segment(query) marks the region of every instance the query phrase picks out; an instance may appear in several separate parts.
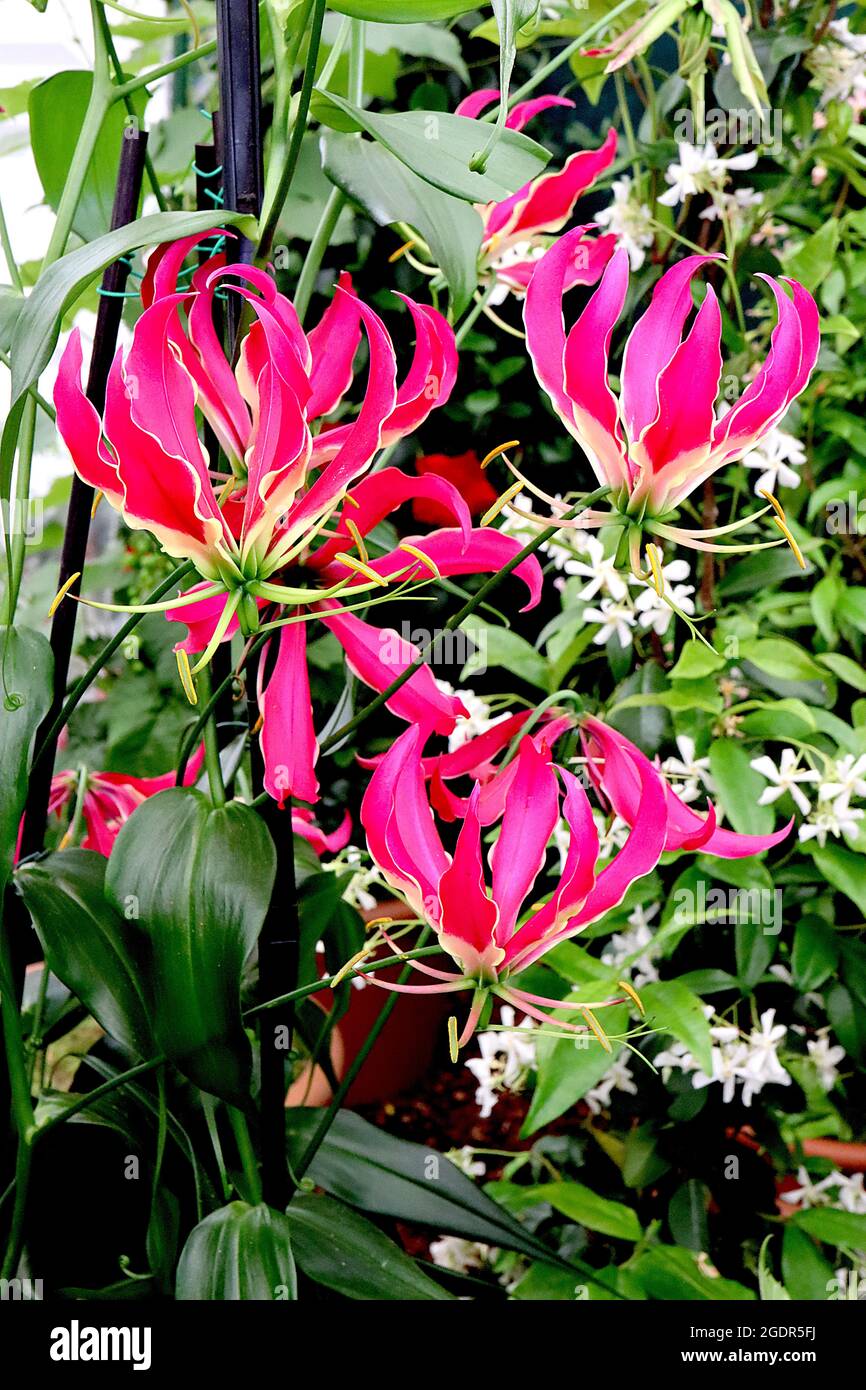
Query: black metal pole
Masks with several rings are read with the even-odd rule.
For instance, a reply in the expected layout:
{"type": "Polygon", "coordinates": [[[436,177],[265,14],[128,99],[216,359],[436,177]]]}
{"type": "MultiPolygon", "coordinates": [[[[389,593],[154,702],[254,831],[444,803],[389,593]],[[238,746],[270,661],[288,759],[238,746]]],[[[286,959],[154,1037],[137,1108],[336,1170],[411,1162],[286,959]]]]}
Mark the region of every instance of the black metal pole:
{"type": "MultiPolygon", "coordinates": [[[[258,12],[257,0],[216,0],[220,96],[220,149],[226,207],[256,216],[261,213],[263,190],[258,12]]],[[[290,806],[281,811],[269,801],[263,813],[277,849],[277,878],[270,907],[259,941],[259,990],[262,1001],[293,990],[298,976],[299,936],[290,806]]],[[[285,1135],[286,1062],[290,1046],[294,1015],[288,1009],[277,1016],[262,1013],[259,1030],[261,1062],[260,1123],[263,1191],[266,1202],[282,1209],[291,1197],[285,1135]]],[[[255,698],[257,670],[247,671],[247,681],[253,791],[258,795],[263,786],[263,770],[256,726],[259,718],[255,698]]],[[[229,352],[234,353],[241,316],[241,297],[229,294],[227,308],[229,352]]],[[[239,259],[252,259],[253,248],[249,242],[241,245],[239,259]]],[[[266,647],[258,660],[266,660],[266,647]]]]}
{"type": "MultiPolygon", "coordinates": [[[[115,353],[129,271],[126,260],[118,260],[106,270],[102,282],[86,394],[97,411],[102,414],[109,371],[115,353]]],[[[145,165],[147,133],[131,125],[124,133],[111,224],[113,230],[136,219],[145,165]]],[[[72,483],[61,557],[58,587],[84,569],[95,491],[75,474],[72,483]]],[[[55,721],[64,700],[75,631],[78,604],[65,600],[57,609],[52,620],[50,640],[54,658],[54,701],[36,737],[38,748],[55,721]]],[[[56,738],[32,771],[22,833],[21,858],[43,849],[56,744],[56,738]]],[[[70,588],[71,595],[80,592],[80,578],[70,588]]]]}

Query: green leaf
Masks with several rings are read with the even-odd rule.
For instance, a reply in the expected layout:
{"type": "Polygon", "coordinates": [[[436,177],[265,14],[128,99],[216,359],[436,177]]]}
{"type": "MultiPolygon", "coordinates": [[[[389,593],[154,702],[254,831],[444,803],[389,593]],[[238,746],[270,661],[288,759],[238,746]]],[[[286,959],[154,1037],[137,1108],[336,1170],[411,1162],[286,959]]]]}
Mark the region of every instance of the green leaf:
{"type": "Polygon", "coordinates": [[[755,1295],[743,1285],[719,1276],[711,1277],[698,1264],[696,1255],[686,1249],[659,1245],[648,1250],[629,1266],[629,1276],[650,1298],[664,1300],[740,1301],[753,1300],[755,1295]]]}
{"type": "Polygon", "coordinates": [[[700,679],[722,669],[725,664],[724,658],[716,652],[710,649],[703,643],[696,640],[691,640],[685,644],[677,662],[669,674],[672,680],[689,680],[700,679]]]}
{"type": "Polygon", "coordinates": [[[217,218],[213,212],[160,212],[143,217],[70,252],[52,265],[40,276],[19,315],[10,349],[13,364],[11,402],[16,402],[47,365],[57,340],[61,318],[87,286],[109,265],[120,257],[143,247],[174,240],[211,229],[214,225],[238,227],[246,236],[255,237],[255,220],[240,214],[221,210],[217,218]]]}
{"type": "Polygon", "coordinates": [[[328,131],[322,139],[324,168],[329,178],[350,198],[359,204],[378,225],[390,225],[396,222],[406,223],[423,238],[449,286],[453,318],[459,317],[467,306],[477,285],[477,264],[483,225],[478,213],[464,201],[433,188],[380,144],[328,131]]]}
{"type": "Polygon", "coordinates": [[[767,638],[763,639],[748,639],[740,642],[739,653],[741,658],[749,661],[760,670],[781,681],[813,681],[826,679],[821,669],[800,645],[786,638],[767,638]]]}
{"type": "Polygon", "coordinates": [[[284,1301],[297,1299],[297,1283],[292,1247],[292,1226],[286,1215],[263,1204],[254,1207],[240,1201],[235,1201],[209,1215],[192,1230],[182,1251],[177,1270],[176,1297],[178,1301],[284,1301]]]}
{"type": "MultiPolygon", "coordinates": [[[[586,1046],[578,1046],[569,1038],[540,1037],[537,1046],[538,1072],[531,1104],[521,1132],[525,1138],[557,1118],[577,1103],[605,1074],[614,1060],[597,1040],[581,1033],[577,1040],[581,1045],[586,1038],[586,1046]]],[[[624,1032],[628,1026],[628,1009],[624,1005],[604,1009],[603,1024],[606,1032],[612,1035],[624,1032]]]]}
{"type": "Polygon", "coordinates": [[[356,106],[335,94],[318,91],[314,96],[313,113],[320,122],[342,131],[362,130],[381,144],[423,180],[446,193],[473,203],[503,200],[541,172],[550,158],[548,151],[521,133],[507,129],[491,154],[484,174],[472,172],[469,166],[479,147],[479,123],[464,117],[432,111],[412,111],[395,114],[377,114],[356,106]]]}
{"type": "Polygon", "coordinates": [[[866,858],[861,854],[828,842],[823,847],[813,844],[811,848],[815,863],[820,872],[832,886],[849,898],[858,908],[861,915],[866,916],[866,858]]]}
{"type": "Polygon", "coordinates": [[[809,291],[813,291],[820,285],[834,265],[840,235],[838,218],[829,217],[815,233],[811,235],[797,252],[786,259],[785,265],[786,273],[802,283],[809,291]]]}
{"type": "Polygon", "coordinates": [[[546,1202],[571,1220],[591,1230],[600,1232],[613,1238],[636,1242],[641,1239],[642,1230],[635,1212],[625,1204],[602,1197],[583,1184],[571,1181],[535,1185],[529,1190],[539,1202],[546,1202]]]}
{"type": "MultiPolygon", "coordinates": [[[[370,1212],[393,1217],[557,1263],[557,1256],[499,1205],[488,1197],[454,1164],[426,1146],[391,1137],[353,1113],[340,1111],[308,1171],[313,1181],[329,1193],[370,1212]]],[[[305,1108],[287,1111],[290,1156],[299,1158],[321,1119],[305,1108]]]]}
{"type": "Polygon", "coordinates": [[[790,1219],[798,1228],[826,1244],[838,1247],[850,1246],[858,1250],[866,1249],[866,1215],[859,1214],[827,1207],[809,1209],[795,1213],[790,1219]]]}
{"type": "Polygon", "coordinates": [[[709,754],[711,774],[717,788],[718,798],[730,824],[739,833],[766,835],[772,832],[776,817],[771,806],[758,806],[759,798],[766,785],[765,780],[750,766],[750,754],[743,745],[730,738],[716,740],[710,745],[709,754]]]}
{"type": "Polygon", "coordinates": [[[355,1300],[451,1301],[451,1295],[421,1271],[409,1256],[360,1213],[329,1197],[301,1192],[296,1194],[287,1211],[297,1262],[305,1274],[317,1283],[355,1300]]]}
{"type": "Polygon", "coordinates": [[[191,788],[172,788],[146,800],[122,827],[110,858],[106,878],[106,893],[120,911],[138,911],[141,927],[151,941],[155,1036],[159,1046],[198,1087],[240,1106],[248,1101],[251,1078],[251,1051],[240,1015],[240,982],[243,965],[256,942],[268,908],[275,872],[275,854],[271,838],[259,815],[237,801],[215,810],[203,794],[191,788]]]}
{"type": "Polygon", "coordinates": [[[7,351],[10,346],[16,322],[24,302],[24,296],[17,290],[11,286],[1,285],[0,290],[0,349],[7,351]]]}
{"type": "Polygon", "coordinates": [[[832,673],[847,684],[862,692],[866,692],[866,671],[856,662],[840,653],[829,652],[817,655],[817,661],[828,668],[832,673]]]}
{"type": "Polygon", "coordinates": [[[836,967],[839,956],[839,946],[835,932],[821,917],[809,915],[802,918],[795,930],[792,958],[792,969],[794,981],[798,989],[804,993],[818,989],[829,977],[836,967]]]}
{"type": "Polygon", "coordinates": [[[782,1275],[785,1286],[794,1300],[824,1301],[828,1298],[834,1279],[834,1269],[821,1253],[813,1240],[791,1220],[784,1222],[782,1253],[782,1275]]]}
{"type": "Polygon", "coordinates": [[[394,24],[405,24],[426,21],[447,20],[477,8],[476,4],[468,4],[463,0],[330,0],[329,8],[333,11],[354,18],[394,24]]]}
{"type": "Polygon", "coordinates": [[[711,1043],[709,1024],[703,1013],[701,1001],[695,994],[678,980],[652,982],[640,990],[648,1022],[673,1036],[687,1047],[706,1074],[712,1071],[711,1043]]]}
{"type": "Polygon", "coordinates": [[[102,855],[83,849],[69,849],[21,864],[14,879],[33,920],[50,971],[77,996],[106,1032],[138,1056],[147,1057],[154,1053],[146,985],[148,975],[146,946],[135,923],[127,920],[105,898],[104,884],[107,861],[102,855]]]}
{"type": "MultiPolygon", "coordinates": [[[[30,137],[34,160],[48,205],[56,212],[65,186],[91,94],[93,75],[84,69],[57,72],[31,89],[28,103],[30,137]],[[63,119],[58,121],[58,112],[63,112],[63,119]]],[[[73,222],[73,230],[86,242],[109,231],[122,145],[129,118],[123,103],[117,102],[109,107],[94,147],[73,222]]],[[[141,91],[136,94],[137,115],[143,115],[147,95],[141,91]]]]}
{"type": "Polygon", "coordinates": [[[676,1191],[671,1198],[668,1209],[668,1221],[674,1240],[678,1246],[697,1253],[709,1249],[709,1237],[707,1219],[707,1210],[712,1195],[704,1183],[696,1179],[688,1179],[676,1191]]]}
{"type": "Polygon", "coordinates": [[[480,621],[474,615],[461,626],[476,648],[465,664],[461,673],[461,681],[492,667],[503,667],[515,676],[543,689],[547,686],[548,664],[543,656],[524,638],[511,630],[495,624],[487,624],[480,621]]]}
{"type": "Polygon", "coordinates": [[[670,1167],[670,1162],[659,1150],[657,1133],[652,1123],[640,1125],[629,1130],[625,1141],[622,1160],[622,1179],[626,1186],[633,1189],[642,1189],[655,1183],[670,1167]]]}
{"type": "Polygon", "coordinates": [[[15,855],[20,823],[28,792],[28,776],[37,731],[51,705],[53,690],[53,655],[48,641],[41,633],[25,628],[4,628],[0,629],[0,653],[6,654],[2,674],[3,707],[0,711],[0,895],[4,889],[15,855]]]}
{"type": "Polygon", "coordinates": [[[768,1249],[771,1238],[769,1234],[765,1239],[760,1249],[758,1270],[759,1284],[759,1293],[762,1301],[789,1301],[791,1296],[782,1284],[775,1278],[770,1267],[768,1249]]]}

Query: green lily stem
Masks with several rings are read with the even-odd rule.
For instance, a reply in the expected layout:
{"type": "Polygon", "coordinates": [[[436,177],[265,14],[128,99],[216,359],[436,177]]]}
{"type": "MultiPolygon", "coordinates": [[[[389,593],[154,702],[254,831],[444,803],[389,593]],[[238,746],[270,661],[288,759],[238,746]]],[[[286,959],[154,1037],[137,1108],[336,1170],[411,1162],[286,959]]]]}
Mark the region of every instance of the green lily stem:
{"type": "Polygon", "coordinates": [[[15,487],[15,514],[11,520],[11,546],[9,560],[9,587],[4,601],[5,622],[13,623],[22,581],[25,556],[26,536],[25,514],[29,502],[30,482],[35,435],[36,401],[31,394],[25,401],[21,419],[15,487]]]}
{"type": "Polygon", "coordinates": [[[241,1163],[247,1190],[246,1199],[253,1205],[259,1205],[263,1199],[261,1180],[255,1153],[250,1136],[246,1118],[240,1110],[233,1106],[227,1106],[230,1123],[233,1131],[241,1163]]]}
{"type": "Polygon", "coordinates": [[[178,55],[165,63],[136,76],[113,88],[111,101],[123,100],[137,91],[163,77],[175,72],[190,63],[206,57],[215,52],[217,45],[215,39],[178,55]]]}
{"type": "MultiPolygon", "coordinates": [[[[39,407],[53,424],[56,420],[56,412],[53,406],[48,401],[32,384],[28,389],[29,394],[33,397],[39,407]]],[[[11,371],[12,365],[11,359],[8,353],[4,350],[0,348],[0,363],[9,370],[11,371]]]]}
{"type": "Polygon", "coordinates": [[[215,719],[213,713],[214,702],[210,670],[206,664],[195,678],[197,688],[205,703],[210,705],[211,711],[204,725],[204,759],[210,793],[211,802],[216,809],[226,804],[226,794],[221,764],[215,719]]]}
{"type": "Polygon", "coordinates": [[[274,189],[272,198],[263,213],[256,258],[260,262],[266,260],[270,252],[281,212],[295,175],[306,128],[316,73],[316,69],[326,5],[326,0],[314,0],[307,57],[291,138],[284,166],[274,189]]]}
{"type": "MultiPolygon", "coordinates": [[[[245,1021],[259,1014],[287,1003],[305,999],[317,993],[334,988],[335,977],[329,977],[298,988],[288,993],[265,1001],[243,1012],[245,1021]]],[[[352,969],[354,974],[362,975],[405,962],[442,953],[439,944],[424,947],[418,947],[399,954],[358,965],[352,969]]]]}
{"type": "MultiPolygon", "coordinates": [[[[483,584],[477,592],[444,625],[443,632],[452,631],[459,627],[520,564],[556,535],[559,525],[552,525],[542,530],[483,584]]],[[[321,743],[320,751],[325,752],[339,744],[388,701],[421,667],[434,650],[438,637],[432,637],[412,663],[382,692],[376,696],[352,718],[321,743]]],[[[562,520],[571,520],[609,494],[610,488],[605,485],[586,495],[563,515],[562,520]]]]}
{"type": "MultiPolygon", "coordinates": [[[[362,1045],[335,1092],[327,1109],[299,1161],[294,1167],[293,1175],[297,1183],[303,1178],[325,1139],[338,1112],[399,1000],[397,992],[392,992],[377,1016],[362,1045]]],[[[411,966],[407,963],[400,975],[398,983],[405,983],[411,972],[411,966]]],[[[421,947],[432,929],[425,924],[418,938],[421,947]]]]}
{"type": "Polygon", "coordinates": [[[497,287],[497,282],[494,275],[490,283],[474,301],[473,305],[464,316],[455,333],[455,342],[459,347],[485,309],[497,287]]]}

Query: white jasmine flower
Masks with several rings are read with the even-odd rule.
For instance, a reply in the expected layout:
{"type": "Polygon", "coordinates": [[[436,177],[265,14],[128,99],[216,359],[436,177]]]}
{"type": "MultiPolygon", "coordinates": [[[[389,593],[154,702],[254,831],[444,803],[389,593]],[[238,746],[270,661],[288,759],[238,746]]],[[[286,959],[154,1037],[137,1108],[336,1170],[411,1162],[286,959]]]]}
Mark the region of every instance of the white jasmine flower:
{"type": "Polygon", "coordinates": [[[767,779],[770,785],[763,790],[759,799],[759,805],[772,804],[782,796],[785,792],[789,792],[803,815],[807,815],[811,809],[811,803],[801,789],[799,784],[820,782],[821,778],[818,772],[807,767],[799,767],[799,755],[791,748],[784,748],[781,754],[778,768],[769,756],[765,755],[751,761],[751,767],[767,779]]]}
{"type": "Polygon", "coordinates": [[[838,1065],[846,1056],[845,1049],[839,1045],[831,1045],[827,1029],[821,1029],[816,1039],[807,1040],[808,1055],[818,1071],[820,1081],[824,1090],[828,1092],[832,1090],[839,1078],[838,1065]]]}
{"type": "Polygon", "coordinates": [[[853,837],[857,834],[859,821],[864,819],[864,810],[849,807],[844,796],[831,803],[821,802],[809,818],[800,825],[798,836],[802,843],[815,838],[821,848],[825,846],[828,836],[836,838],[853,837]]]}
{"type": "Polygon", "coordinates": [[[611,1066],[595,1087],[591,1088],[584,1097],[591,1113],[598,1114],[601,1110],[609,1107],[613,1091],[634,1095],[639,1092],[628,1066],[629,1051],[624,1048],[611,1066]]]}
{"type": "Polygon", "coordinates": [[[616,567],[614,557],[606,555],[602,541],[596,536],[576,532],[574,536],[580,536],[580,551],[587,559],[567,559],[559,566],[568,574],[585,577],[588,581],[578,594],[579,600],[587,601],[600,592],[617,601],[623,600],[628,592],[627,583],[616,567]]]}
{"type": "Polygon", "coordinates": [[[442,692],[451,696],[456,696],[461,700],[468,711],[468,716],[459,715],[454,730],[448,735],[448,751],[452,752],[509,717],[508,712],[491,717],[489,704],[470,689],[455,689],[445,680],[437,680],[437,685],[442,692]]]}
{"type": "Polygon", "coordinates": [[[636,618],[634,611],[624,602],[619,602],[611,598],[603,598],[597,608],[589,608],[585,610],[584,616],[587,622],[599,623],[599,629],[593,639],[595,645],[604,645],[614,634],[623,650],[631,646],[636,618]]]}
{"type": "Polygon", "coordinates": [[[497,1103],[499,1093],[503,1090],[517,1090],[536,1063],[535,1040],[530,1031],[534,1026],[530,1017],[524,1017],[519,1026],[515,1027],[515,1012],[509,1005],[503,1005],[500,1010],[500,1020],[504,1031],[486,1031],[477,1035],[481,1056],[467,1061],[466,1065],[478,1082],[475,1099],[481,1111],[481,1118],[487,1118],[497,1103]]]}
{"type": "Polygon", "coordinates": [[[493,1248],[485,1244],[454,1236],[443,1236],[430,1244],[430,1255],[435,1265],[457,1273],[463,1273],[484,1268],[495,1253],[493,1248]]]}
{"type": "Polygon", "coordinates": [[[790,1085],[791,1077],[778,1058],[778,1047],[786,1038],[787,1030],[784,1025],[775,1024],[775,1010],[769,1009],[760,1016],[760,1028],[752,1031],[748,1040],[748,1051],[743,1071],[743,1103],[749,1106],[753,1094],[757,1093],[766,1084],[790,1085]]]}
{"type": "Polygon", "coordinates": [[[714,791],[714,785],[709,772],[710,763],[709,757],[695,758],[695,741],[689,735],[678,735],[675,741],[680,757],[670,756],[662,762],[662,769],[666,775],[682,780],[676,789],[677,795],[686,803],[693,801],[701,794],[701,788],[714,791]]]}
{"type": "Polygon", "coordinates": [[[831,1173],[822,1179],[815,1181],[804,1166],[799,1166],[797,1173],[799,1187],[782,1192],[780,1196],[784,1202],[808,1209],[830,1205],[831,1199],[828,1192],[836,1185],[836,1180],[841,1174],[831,1173]]]}
{"type": "Polygon", "coordinates": [[[730,170],[745,170],[753,168],[757,161],[757,152],[753,151],[725,158],[719,156],[715,145],[709,141],[701,147],[682,142],[677,145],[678,159],[670,165],[665,174],[665,180],[670,186],[669,190],[657,200],[662,204],[671,207],[700,192],[718,193],[722,189],[730,170]]]}
{"type": "Polygon", "coordinates": [[[486,1164],[475,1156],[476,1152],[470,1145],[464,1145],[460,1149],[450,1150],[447,1154],[448,1159],[466,1175],[473,1178],[486,1176],[486,1164]]]}
{"type": "Polygon", "coordinates": [[[629,972],[633,986],[638,989],[647,984],[658,980],[659,976],[648,949],[653,944],[654,934],[648,922],[659,912],[659,905],[655,904],[646,912],[639,906],[628,918],[630,930],[613,934],[603,950],[601,960],[606,964],[619,969],[630,959],[629,972]]]}
{"type": "Polygon", "coordinates": [[[837,760],[832,764],[827,780],[821,781],[818,790],[818,802],[830,800],[846,806],[851,797],[866,798],[866,754],[856,757],[850,753],[837,760]]]}
{"type": "Polygon", "coordinates": [[[595,222],[617,237],[619,246],[627,250],[631,269],[635,271],[641,268],[645,260],[645,252],[653,243],[654,236],[651,211],[647,204],[639,202],[632,190],[633,182],[629,175],[613,181],[612,186],[613,201],[607,208],[596,214],[595,222]]]}
{"type": "Polygon", "coordinates": [[[743,456],[742,462],[745,467],[761,470],[754,489],[756,493],[768,491],[775,494],[780,487],[793,488],[799,486],[800,478],[795,470],[806,462],[806,453],[801,441],[783,429],[776,427],[768,432],[757,446],[743,456]]]}

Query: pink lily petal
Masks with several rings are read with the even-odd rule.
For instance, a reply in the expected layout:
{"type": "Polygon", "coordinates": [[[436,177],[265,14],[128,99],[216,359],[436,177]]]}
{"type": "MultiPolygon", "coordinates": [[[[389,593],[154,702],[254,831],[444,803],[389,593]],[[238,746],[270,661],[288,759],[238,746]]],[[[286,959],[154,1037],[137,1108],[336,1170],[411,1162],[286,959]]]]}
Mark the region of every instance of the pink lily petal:
{"type": "Polygon", "coordinates": [[[434,408],[444,405],[449,398],[456,380],[458,367],[457,350],[453,329],[438,311],[418,303],[402,293],[399,297],[407,305],[414,322],[416,333],[416,348],[409,371],[398,391],[395,407],[387,419],[382,437],[385,447],[417,429],[434,408]]]}
{"type": "MultiPolygon", "coordinates": [[[[558,785],[549,754],[539,753],[531,738],[523,738],[516,760],[516,772],[507,796],[499,835],[490,855],[493,878],[493,898],[500,909],[496,935],[498,945],[505,947],[512,935],[520,908],[545,862],[549,840],[558,819],[558,785]]],[[[480,788],[472,793],[477,805],[480,788]]]]}
{"type": "MultiPolygon", "coordinates": [[[[516,103],[508,115],[505,124],[507,128],[520,131],[536,116],[553,107],[565,107],[572,108],[576,105],[571,99],[554,95],[547,95],[516,103]]],[[[495,102],[500,101],[500,90],[496,88],[488,88],[475,91],[462,100],[455,109],[455,114],[474,119],[495,102]]]]}
{"type": "MultiPolygon", "coordinates": [[[[577,285],[588,285],[596,283],[615,251],[617,239],[614,234],[606,234],[593,238],[584,237],[578,243],[574,254],[571,258],[563,285],[563,293],[577,285]]],[[[518,292],[525,292],[539,264],[538,259],[494,265],[495,273],[498,280],[508,285],[518,292]]]]}
{"type": "MultiPolygon", "coordinates": [[[[336,601],[328,600],[316,606],[323,623],[332,631],[344,649],[350,670],[370,688],[382,692],[417,659],[420,650],[393,629],[376,627],[343,610],[336,601]]],[[[453,728],[459,715],[467,712],[457,696],[447,696],[439,688],[429,668],[425,663],[386,701],[386,707],[398,717],[417,726],[425,739],[432,733],[449,734],[453,728]]]]}
{"type": "Polygon", "coordinates": [[[314,769],[319,752],[314,729],[306,654],[305,623],[298,622],[281,628],[277,658],[273,671],[259,697],[259,705],[262,716],[261,746],[265,767],[264,787],[282,807],[288,796],[308,802],[318,801],[318,783],[314,769]]]}
{"type": "Polygon", "coordinates": [[[645,429],[655,421],[659,413],[658,380],[680,346],[683,327],[693,307],[691,280],[700,268],[720,258],[712,256],[694,255],[683,259],[666,272],[655,285],[649,307],[638,321],[629,336],[623,355],[621,400],[622,416],[629,439],[636,442],[645,429]]]}
{"type": "Polygon", "coordinates": [[[323,831],[316,822],[314,812],[306,807],[293,807],[291,813],[292,829],[295,834],[306,840],[319,855],[337,853],[350,842],[352,831],[352,818],[347,810],[339,827],[333,832],[329,834],[323,831]]]}
{"type": "Polygon", "coordinates": [[[507,199],[495,205],[487,217],[485,228],[486,241],[495,236],[524,240],[536,232],[552,233],[561,229],[570,217],[579,198],[612,163],[616,157],[617,137],[615,130],[611,129],[598,149],[577,152],[569,157],[561,171],[540,176],[507,199]]]}
{"type": "Polygon", "coordinates": [[[100,417],[82,389],[81,376],[83,355],[80,332],[76,327],[70,335],[59,364],[53,395],[57,416],[57,426],[69,452],[78,475],[93,488],[101,490],[116,508],[122,504],[122,488],[117,475],[116,465],[103,441],[100,417]]]}
{"type": "Polygon", "coordinates": [[[248,475],[243,524],[245,547],[249,544],[260,528],[269,524],[272,530],[280,514],[287,510],[304,481],[311,448],[310,432],[298,398],[269,361],[263,367],[257,383],[251,446],[247,456],[248,475]]]}
{"type": "Polygon", "coordinates": [[[338,283],[342,293],[334,296],[317,326],[310,331],[308,338],[312,359],[310,374],[312,394],[307,405],[307,420],[312,421],[333,411],[342,399],[353,381],[353,360],[361,339],[360,316],[350,274],[342,271],[338,283]]]}
{"type": "Polygon", "coordinates": [[[471,119],[477,118],[482,112],[500,99],[500,90],[496,88],[485,88],[474,91],[461,100],[454,110],[454,114],[471,119]]]}
{"type": "Polygon", "coordinates": [[[420,477],[409,476],[395,468],[385,468],[360,480],[353,488],[348,501],[343,507],[335,536],[314,552],[309,563],[319,570],[329,563],[338,551],[352,548],[354,541],[347,523],[351,521],[362,537],[366,536],[386,517],[410,499],[421,498],[429,499],[441,510],[445,510],[458,523],[468,543],[472,533],[472,521],[469,509],[458,489],[444,478],[431,474],[420,477]]]}
{"type": "Polygon", "coordinates": [[[628,286],[628,253],[624,249],[616,252],[606,266],[599,285],[568,334],[563,361],[566,391],[571,400],[574,421],[578,438],[598,464],[595,470],[600,482],[607,482],[612,486],[627,486],[629,482],[629,467],[617,400],[608,383],[608,356],[613,329],[622,310],[628,286]]]}
{"type": "Polygon", "coordinates": [[[494,971],[503,954],[497,947],[497,904],[489,897],[484,884],[484,869],[481,851],[481,828],[477,812],[480,789],[475,788],[459,835],[453,859],[439,881],[438,892],[441,908],[439,927],[440,942],[445,950],[455,958],[467,974],[478,974],[486,969],[494,971]]]}
{"type": "Polygon", "coordinates": [[[397,738],[372,777],[362,802],[361,817],[371,855],[394,887],[405,894],[418,914],[435,924],[439,916],[438,884],[449,863],[435,827],[425,792],[419,756],[422,740],[418,729],[411,727],[397,738]]]}
{"type": "MultiPolygon", "coordinates": [[[[166,611],[167,621],[185,624],[188,630],[187,637],[175,645],[175,650],[183,650],[191,655],[205,650],[211,640],[228,601],[228,593],[221,593],[202,599],[199,603],[185,605],[166,611]]],[[[236,613],[230,620],[222,641],[228,641],[240,626],[236,613]]],[[[208,583],[204,581],[181,593],[180,597],[208,587],[208,583]]]]}

